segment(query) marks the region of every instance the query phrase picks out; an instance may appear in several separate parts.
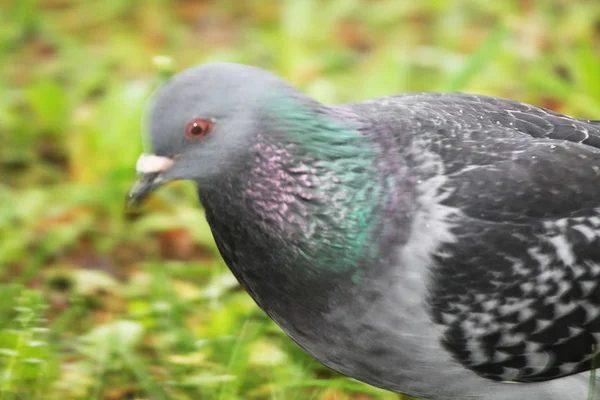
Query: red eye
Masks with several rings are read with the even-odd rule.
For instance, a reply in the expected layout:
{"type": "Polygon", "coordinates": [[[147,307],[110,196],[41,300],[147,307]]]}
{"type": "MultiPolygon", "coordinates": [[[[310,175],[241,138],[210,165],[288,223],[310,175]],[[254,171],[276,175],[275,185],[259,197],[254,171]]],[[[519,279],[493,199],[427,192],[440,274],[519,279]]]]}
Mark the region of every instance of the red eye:
{"type": "Polygon", "coordinates": [[[211,128],[214,124],[213,121],[204,119],[195,118],[188,122],[185,127],[185,136],[190,139],[200,139],[206,136],[209,132],[211,128]]]}

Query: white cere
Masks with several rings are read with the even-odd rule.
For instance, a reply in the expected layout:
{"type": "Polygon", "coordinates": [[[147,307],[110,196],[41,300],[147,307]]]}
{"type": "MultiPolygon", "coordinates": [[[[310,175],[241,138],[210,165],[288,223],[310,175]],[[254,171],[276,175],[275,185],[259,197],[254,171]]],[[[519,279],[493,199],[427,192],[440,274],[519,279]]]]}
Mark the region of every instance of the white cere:
{"type": "Polygon", "coordinates": [[[155,173],[163,171],[171,167],[174,161],[170,158],[161,156],[157,156],[152,154],[142,154],[139,158],[136,165],[136,171],[143,174],[148,173],[155,173]]]}

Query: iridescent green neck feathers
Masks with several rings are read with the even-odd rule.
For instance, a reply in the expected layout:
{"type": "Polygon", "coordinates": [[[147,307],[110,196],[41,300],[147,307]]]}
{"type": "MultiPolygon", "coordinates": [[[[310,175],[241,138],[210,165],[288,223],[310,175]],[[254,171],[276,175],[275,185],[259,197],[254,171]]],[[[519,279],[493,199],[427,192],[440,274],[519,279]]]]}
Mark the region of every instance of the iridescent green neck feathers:
{"type": "Polygon", "coordinates": [[[267,119],[264,123],[266,133],[260,134],[254,148],[256,164],[246,186],[246,193],[259,219],[272,224],[274,231],[287,241],[289,249],[293,249],[295,259],[301,258],[305,267],[320,272],[353,273],[353,279],[360,279],[362,264],[367,264],[372,254],[369,247],[374,229],[380,222],[378,213],[384,202],[382,190],[382,178],[378,172],[376,162],[380,151],[365,132],[366,122],[355,118],[342,118],[339,110],[331,109],[307,99],[282,94],[269,98],[267,119]]]}

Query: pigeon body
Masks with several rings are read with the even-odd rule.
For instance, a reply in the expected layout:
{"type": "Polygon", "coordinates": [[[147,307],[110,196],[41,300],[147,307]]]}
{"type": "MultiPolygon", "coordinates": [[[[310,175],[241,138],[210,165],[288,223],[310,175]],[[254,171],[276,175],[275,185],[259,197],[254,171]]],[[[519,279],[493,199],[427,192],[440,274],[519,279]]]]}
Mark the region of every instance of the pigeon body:
{"type": "Polygon", "coordinates": [[[363,102],[325,107],[264,70],[237,64],[209,64],[183,71],[156,93],[149,115],[150,139],[154,155],[141,157],[137,170],[145,175],[131,194],[136,202],[161,183],[177,179],[194,180],[222,258],[255,301],[295,342],[324,365],[373,385],[424,399],[559,400],[588,398],[589,374],[600,335],[600,122],[570,117],[514,101],[464,94],[419,93],[385,97],[363,102]]]}

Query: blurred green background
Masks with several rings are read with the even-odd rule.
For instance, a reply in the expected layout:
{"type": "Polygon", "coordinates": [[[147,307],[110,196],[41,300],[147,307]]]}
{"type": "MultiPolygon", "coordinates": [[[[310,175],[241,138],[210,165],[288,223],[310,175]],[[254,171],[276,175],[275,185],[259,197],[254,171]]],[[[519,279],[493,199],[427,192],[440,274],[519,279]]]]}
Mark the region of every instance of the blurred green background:
{"type": "Polygon", "coordinates": [[[405,91],[462,91],[495,95],[536,104],[576,116],[600,119],[600,1],[563,0],[490,1],[486,0],[247,0],[243,1],[139,0],[3,0],[0,11],[0,399],[286,399],[355,400],[403,398],[338,375],[305,355],[270,322],[240,287],[219,258],[191,185],[179,182],[161,190],[136,215],[123,213],[125,194],[135,177],[134,164],[141,150],[140,119],[146,97],[170,73],[201,62],[230,61],[254,64],[274,71],[325,103],[357,100],[405,91]]]}

